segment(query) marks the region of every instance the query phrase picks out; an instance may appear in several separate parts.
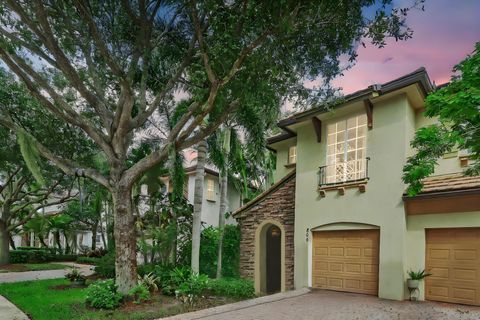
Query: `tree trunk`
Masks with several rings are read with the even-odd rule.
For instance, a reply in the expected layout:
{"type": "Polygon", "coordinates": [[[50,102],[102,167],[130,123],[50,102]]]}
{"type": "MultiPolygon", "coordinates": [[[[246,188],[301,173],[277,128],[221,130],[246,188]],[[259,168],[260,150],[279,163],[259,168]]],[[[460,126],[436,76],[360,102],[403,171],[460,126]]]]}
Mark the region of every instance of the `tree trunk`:
{"type": "Polygon", "coordinates": [[[43,248],[44,247],[48,247],[48,246],[45,242],[44,236],[42,235],[38,235],[38,238],[43,248]]]}
{"type": "Polygon", "coordinates": [[[54,238],[58,249],[60,254],[62,253],[62,248],[61,244],[60,233],[59,231],[55,231],[54,234],[54,238]]]}
{"type": "Polygon", "coordinates": [[[114,223],[115,225],[114,232],[116,259],[115,267],[116,275],[116,282],[120,293],[127,294],[137,283],[136,237],[135,224],[132,205],[131,192],[131,187],[119,185],[112,193],[114,208],[114,223]]]}
{"type": "Polygon", "coordinates": [[[217,279],[221,278],[222,274],[222,258],[223,242],[225,223],[225,215],[228,210],[228,200],[227,196],[228,184],[228,173],[226,168],[221,176],[220,191],[220,196],[219,219],[219,232],[220,230],[218,246],[217,263],[217,270],[216,277],[217,279]]]}
{"type": "Polygon", "coordinates": [[[105,234],[105,230],[103,226],[103,222],[101,220],[100,225],[100,232],[103,245],[103,249],[107,249],[107,244],[105,234]]]}
{"type": "Polygon", "coordinates": [[[9,241],[10,245],[13,250],[16,250],[16,246],[14,240],[13,241],[13,237],[10,233],[9,235],[9,241]]]}
{"type": "Polygon", "coordinates": [[[98,222],[94,224],[92,228],[92,240],[91,249],[92,251],[96,250],[96,239],[98,226],[98,222]]]}
{"type": "Polygon", "coordinates": [[[196,173],[195,179],[194,202],[193,222],[192,229],[192,243],[191,266],[193,272],[198,273],[199,271],[200,245],[201,223],[201,215],[203,199],[204,189],[204,181],[206,150],[206,142],[203,140],[198,143],[196,173]]]}
{"type": "Polygon", "coordinates": [[[0,221],[0,265],[7,264],[9,263],[9,232],[7,229],[6,223],[4,221],[0,221]]]}
{"type": "Polygon", "coordinates": [[[71,250],[68,237],[66,232],[64,230],[63,234],[65,242],[65,254],[70,254],[71,252],[71,250]]]}

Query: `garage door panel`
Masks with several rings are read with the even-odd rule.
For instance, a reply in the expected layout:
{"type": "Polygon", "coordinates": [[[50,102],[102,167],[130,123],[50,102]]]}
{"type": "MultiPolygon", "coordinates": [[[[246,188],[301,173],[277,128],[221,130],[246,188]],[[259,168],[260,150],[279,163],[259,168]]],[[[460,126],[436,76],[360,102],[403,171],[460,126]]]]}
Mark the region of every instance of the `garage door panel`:
{"type": "Polygon", "coordinates": [[[426,279],[426,298],[432,300],[476,305],[480,305],[480,228],[457,228],[455,229],[432,229],[426,230],[426,270],[433,275],[426,279]]]}
{"type": "Polygon", "coordinates": [[[378,248],[379,230],[353,230],[349,231],[339,231],[313,232],[313,252],[317,252],[321,251],[323,255],[314,254],[313,259],[313,279],[312,283],[314,287],[353,292],[372,294],[376,295],[378,292],[378,248]]]}

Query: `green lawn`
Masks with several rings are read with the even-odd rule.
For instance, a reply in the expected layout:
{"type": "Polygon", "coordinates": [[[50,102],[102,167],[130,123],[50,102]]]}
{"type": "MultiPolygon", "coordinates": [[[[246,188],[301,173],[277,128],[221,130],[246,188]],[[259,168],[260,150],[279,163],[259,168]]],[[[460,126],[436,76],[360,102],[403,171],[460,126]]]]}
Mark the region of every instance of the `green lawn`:
{"type": "MultiPolygon", "coordinates": [[[[10,283],[0,284],[0,293],[17,306],[34,320],[61,320],[65,319],[91,320],[95,319],[134,320],[140,320],[153,319],[157,318],[189,311],[185,305],[180,304],[171,297],[167,297],[158,295],[150,303],[139,305],[130,304],[113,311],[97,311],[86,307],[84,302],[85,296],[85,289],[79,288],[69,288],[62,290],[52,288],[56,286],[68,285],[70,281],[63,279],[55,279],[53,280],[44,280],[14,283],[10,283]]],[[[203,307],[208,307],[232,301],[213,301],[209,302],[203,307]]]]}
{"type": "Polygon", "coordinates": [[[69,268],[69,266],[57,263],[31,263],[27,264],[11,264],[0,266],[0,273],[11,272],[20,272],[30,271],[53,270],[57,270],[69,268]]]}

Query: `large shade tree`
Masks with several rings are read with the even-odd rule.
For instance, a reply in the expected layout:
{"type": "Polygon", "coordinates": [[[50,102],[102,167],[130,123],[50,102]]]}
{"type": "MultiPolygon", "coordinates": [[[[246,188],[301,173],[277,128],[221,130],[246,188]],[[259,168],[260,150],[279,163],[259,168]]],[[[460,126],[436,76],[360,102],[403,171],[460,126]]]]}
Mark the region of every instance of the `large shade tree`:
{"type": "Polygon", "coordinates": [[[475,46],[474,52],[453,68],[454,73],[449,83],[428,96],[425,103],[425,116],[437,120],[435,124],[421,128],[417,131],[411,145],[416,149],[417,153],[409,158],[404,168],[404,182],[409,184],[408,194],[413,196],[419,193],[423,186],[422,180],[434,173],[437,162],[444,154],[456,149],[468,151],[472,163],[464,172],[468,175],[480,175],[480,41],[475,46]]]}
{"type": "MultiPolygon", "coordinates": [[[[384,46],[386,36],[402,40],[411,37],[411,31],[404,25],[406,10],[391,10],[391,0],[255,1],[237,0],[225,1],[121,0],[86,1],[74,0],[5,0],[0,3],[0,58],[25,84],[51,116],[83,131],[103,154],[109,165],[108,173],[102,173],[92,167],[79,165],[74,157],[61,157],[54,148],[48,148],[40,138],[33,140],[40,154],[68,174],[86,176],[111,191],[114,206],[116,255],[116,279],[120,291],[125,293],[136,284],[136,246],[131,191],[136,180],[152,167],[166,160],[170,154],[194,145],[215,131],[228,115],[233,115],[236,122],[246,127],[255,126],[255,132],[262,133],[268,124],[262,120],[264,115],[277,112],[282,101],[289,98],[299,104],[314,102],[325,96],[325,90],[304,88],[304,80],[320,77],[327,81],[340,73],[340,56],[355,59],[357,43],[368,38],[374,45],[384,46]],[[129,165],[126,158],[143,128],[153,124],[158,128],[156,148],[136,163],[129,165]],[[181,106],[181,115],[171,129],[163,125],[170,114],[181,106]],[[192,98],[189,105],[177,104],[174,92],[180,92],[192,98]]],[[[13,112],[1,110],[0,123],[17,132],[24,126],[13,112]]],[[[31,136],[36,138],[38,133],[31,131],[31,136]]]]}

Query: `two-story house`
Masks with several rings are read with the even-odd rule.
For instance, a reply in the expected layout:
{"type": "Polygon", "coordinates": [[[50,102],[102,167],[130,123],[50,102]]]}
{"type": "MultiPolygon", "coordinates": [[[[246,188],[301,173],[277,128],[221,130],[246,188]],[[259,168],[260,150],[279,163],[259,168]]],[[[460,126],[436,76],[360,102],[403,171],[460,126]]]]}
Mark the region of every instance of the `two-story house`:
{"type": "Polygon", "coordinates": [[[425,180],[423,191],[413,198],[405,195],[406,186],[402,181],[402,170],[408,157],[416,151],[409,144],[417,129],[432,122],[423,115],[425,96],[434,89],[424,68],[391,81],[372,86],[349,95],[333,108],[318,107],[298,113],[278,123],[284,132],[270,139],[268,147],[277,153],[276,183],[254,200],[235,211],[234,215],[241,226],[241,276],[254,279],[257,292],[273,292],[305,287],[319,288],[375,295],[384,298],[400,300],[410,297],[406,284],[407,271],[424,269],[433,274],[421,284],[419,299],[423,299],[480,305],[480,177],[464,177],[462,172],[468,164],[468,155],[458,151],[446,155],[438,161],[435,175],[425,180]]]}
{"type": "MultiPolygon", "coordinates": [[[[219,223],[220,197],[220,182],[218,170],[206,165],[205,170],[201,215],[202,223],[206,226],[212,226],[217,227],[219,223]]],[[[193,205],[194,201],[195,183],[196,163],[195,160],[193,164],[185,168],[187,176],[184,187],[184,194],[189,203],[193,205]]],[[[242,195],[239,189],[230,180],[227,190],[228,212],[232,212],[239,208],[242,204],[242,195]]],[[[170,192],[174,189],[168,177],[162,177],[162,181],[165,186],[165,190],[170,192]]],[[[227,224],[236,224],[235,218],[229,217],[226,221],[227,224]]]]}

